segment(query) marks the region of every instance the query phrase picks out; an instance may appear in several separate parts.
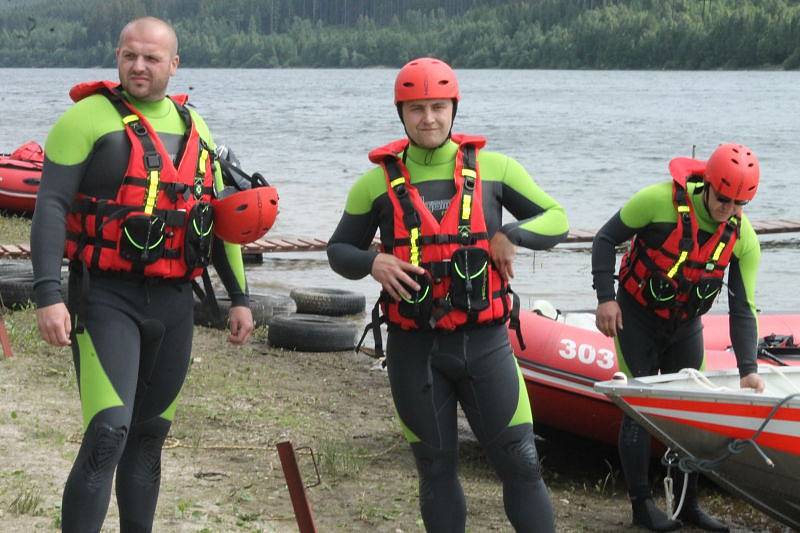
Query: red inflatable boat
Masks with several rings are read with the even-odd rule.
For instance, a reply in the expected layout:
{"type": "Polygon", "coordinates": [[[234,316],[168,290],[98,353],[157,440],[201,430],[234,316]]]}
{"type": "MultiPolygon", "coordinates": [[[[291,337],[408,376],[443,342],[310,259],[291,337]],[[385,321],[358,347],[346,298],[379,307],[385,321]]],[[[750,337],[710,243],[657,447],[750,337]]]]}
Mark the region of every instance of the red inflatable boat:
{"type": "Polygon", "coordinates": [[[18,148],[10,154],[0,154],[0,210],[20,214],[32,214],[35,206],[36,196],[38,191],[44,157],[42,147],[34,141],[29,141],[18,148]]]}
{"type": "MultiPolygon", "coordinates": [[[[540,423],[585,437],[616,445],[622,411],[603,394],[593,390],[594,383],[610,380],[618,368],[613,339],[604,336],[594,327],[594,315],[590,313],[559,313],[554,320],[533,311],[520,310],[520,319],[526,350],[521,350],[514,331],[509,330],[509,337],[525,381],[532,406],[535,423],[540,423]]],[[[705,315],[703,319],[706,354],[706,370],[736,369],[735,355],[729,350],[728,315],[705,315]]],[[[800,341],[800,315],[780,315],[764,314],[759,316],[759,332],[774,344],[794,344],[790,336],[800,341]]],[[[762,341],[759,353],[759,364],[775,364],[800,366],[799,348],[788,349],[781,347],[767,349],[762,341]]]]}

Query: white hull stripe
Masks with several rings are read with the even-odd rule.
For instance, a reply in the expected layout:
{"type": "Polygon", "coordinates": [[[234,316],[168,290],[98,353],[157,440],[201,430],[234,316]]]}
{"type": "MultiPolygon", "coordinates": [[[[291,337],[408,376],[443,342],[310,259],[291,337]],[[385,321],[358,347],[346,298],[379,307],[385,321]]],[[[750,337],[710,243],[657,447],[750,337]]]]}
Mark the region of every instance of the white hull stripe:
{"type": "MultiPolygon", "coordinates": [[[[700,412],[696,412],[650,407],[635,407],[639,413],[659,416],[682,420],[719,425],[737,429],[756,431],[765,420],[761,418],[747,417],[700,412]]],[[[764,429],[765,433],[777,434],[789,437],[800,438],[800,422],[771,419],[764,429]]]]}
{"type": "Polygon", "coordinates": [[[543,386],[554,386],[560,389],[566,389],[575,394],[606,402],[611,402],[605,395],[595,392],[591,386],[583,385],[575,382],[532,370],[526,367],[520,366],[521,371],[526,379],[543,386]]]}

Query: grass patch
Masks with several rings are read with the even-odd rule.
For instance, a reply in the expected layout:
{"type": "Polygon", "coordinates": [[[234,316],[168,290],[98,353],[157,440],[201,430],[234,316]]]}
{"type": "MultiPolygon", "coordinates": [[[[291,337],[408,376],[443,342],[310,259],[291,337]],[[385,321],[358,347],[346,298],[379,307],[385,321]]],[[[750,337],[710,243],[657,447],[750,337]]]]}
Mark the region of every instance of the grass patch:
{"type": "Polygon", "coordinates": [[[320,444],[318,461],[320,462],[321,476],[330,478],[330,481],[334,483],[343,479],[354,477],[359,473],[366,464],[366,458],[363,450],[356,449],[340,441],[334,440],[325,440],[320,444]]]}
{"type": "Polygon", "coordinates": [[[30,354],[37,353],[41,348],[46,346],[40,336],[37,324],[34,305],[31,303],[21,309],[5,314],[3,317],[12,347],[15,353],[24,354],[30,354]]]}
{"type": "Polygon", "coordinates": [[[42,502],[42,498],[40,492],[37,488],[24,488],[14,497],[9,505],[8,509],[11,514],[18,515],[40,516],[42,513],[40,506],[42,502]]]}
{"type": "Polygon", "coordinates": [[[28,243],[30,239],[31,219],[15,215],[2,215],[0,218],[0,243],[7,244],[17,244],[28,243]]]}
{"type": "Polygon", "coordinates": [[[608,471],[604,477],[596,481],[595,486],[595,491],[600,494],[607,494],[610,496],[616,496],[616,490],[615,490],[620,473],[620,471],[614,469],[612,465],[608,460],[604,460],[608,468],[608,471]]]}

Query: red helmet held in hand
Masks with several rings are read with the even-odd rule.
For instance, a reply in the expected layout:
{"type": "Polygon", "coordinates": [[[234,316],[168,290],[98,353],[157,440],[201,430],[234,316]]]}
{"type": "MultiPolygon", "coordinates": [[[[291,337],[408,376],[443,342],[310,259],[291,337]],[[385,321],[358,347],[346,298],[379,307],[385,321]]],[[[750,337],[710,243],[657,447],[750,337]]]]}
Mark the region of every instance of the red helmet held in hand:
{"type": "Polygon", "coordinates": [[[750,201],[755,196],[759,182],[760,174],[759,162],[756,156],[748,147],[739,144],[727,143],[719,146],[712,154],[706,163],[704,175],[704,180],[715,189],[718,194],[738,201],[750,201]]]}
{"type": "Polygon", "coordinates": [[[259,186],[240,191],[233,187],[226,187],[220,198],[212,201],[214,216],[214,234],[228,243],[246,244],[253,242],[264,236],[274,223],[278,212],[278,201],[279,197],[276,189],[271,186],[259,186]]]}
{"type": "Polygon", "coordinates": [[[424,57],[410,61],[399,71],[395,83],[395,104],[411,100],[428,99],[451,99],[458,102],[460,98],[458,83],[455,73],[448,64],[436,58],[424,57]]]}

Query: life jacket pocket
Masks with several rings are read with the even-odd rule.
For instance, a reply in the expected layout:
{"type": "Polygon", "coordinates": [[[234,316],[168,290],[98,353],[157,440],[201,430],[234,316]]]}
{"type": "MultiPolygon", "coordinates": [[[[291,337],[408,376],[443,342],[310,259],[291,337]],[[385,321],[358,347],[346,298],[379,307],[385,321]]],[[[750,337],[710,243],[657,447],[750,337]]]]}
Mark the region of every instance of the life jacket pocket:
{"type": "Polygon", "coordinates": [[[122,223],[119,244],[119,253],[121,257],[137,265],[148,265],[154,263],[164,255],[166,242],[165,221],[159,216],[138,213],[129,215],[122,223]]]}
{"type": "Polygon", "coordinates": [[[490,257],[486,250],[476,247],[463,247],[455,251],[451,258],[451,268],[450,300],[453,307],[468,312],[477,312],[486,309],[490,304],[491,297],[489,283],[490,257]]]}
{"type": "Polygon", "coordinates": [[[210,203],[206,202],[199,202],[193,206],[188,215],[185,229],[183,254],[186,266],[190,269],[207,266],[210,262],[213,225],[213,209],[210,203]]]}
{"type": "Polygon", "coordinates": [[[651,307],[658,309],[666,309],[674,307],[678,304],[678,283],[661,272],[654,272],[647,277],[643,282],[642,291],[644,298],[651,307]]]}
{"type": "Polygon", "coordinates": [[[703,277],[692,286],[688,299],[686,312],[691,317],[699,316],[709,311],[720,292],[723,286],[723,280],[719,277],[703,277]]]}
{"type": "Polygon", "coordinates": [[[433,307],[433,292],[431,283],[429,277],[423,274],[412,274],[411,277],[420,287],[419,291],[414,291],[407,287],[406,288],[412,298],[408,299],[402,297],[398,304],[398,311],[400,315],[406,318],[414,319],[421,323],[427,323],[431,315],[433,307]]]}

